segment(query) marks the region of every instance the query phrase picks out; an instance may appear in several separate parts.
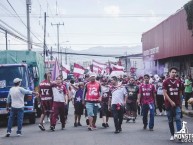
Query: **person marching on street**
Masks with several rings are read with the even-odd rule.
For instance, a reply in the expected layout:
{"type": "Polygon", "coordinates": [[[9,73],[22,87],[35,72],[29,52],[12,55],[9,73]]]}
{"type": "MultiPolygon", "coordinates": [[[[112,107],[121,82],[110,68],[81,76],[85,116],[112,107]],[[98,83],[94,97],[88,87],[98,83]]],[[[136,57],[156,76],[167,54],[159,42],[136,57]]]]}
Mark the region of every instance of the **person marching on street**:
{"type": "Polygon", "coordinates": [[[137,116],[137,98],[139,90],[139,87],[135,84],[135,80],[134,77],[130,77],[129,83],[126,87],[127,92],[128,96],[128,98],[126,104],[126,112],[128,117],[127,122],[131,120],[133,120],[134,123],[137,116]]]}
{"type": "Polygon", "coordinates": [[[22,79],[16,78],[13,81],[14,85],[15,86],[11,87],[7,98],[7,105],[6,107],[9,112],[10,110],[10,113],[8,121],[7,132],[6,137],[9,137],[11,133],[11,130],[13,122],[15,118],[16,115],[17,117],[17,132],[16,132],[18,136],[21,136],[22,134],[22,128],[24,112],[24,95],[27,94],[34,94],[38,96],[39,94],[39,93],[32,91],[27,90],[22,87],[21,86],[20,88],[22,79]],[[11,102],[11,108],[9,111],[9,105],[11,102]]]}
{"type": "Polygon", "coordinates": [[[82,116],[83,114],[84,107],[82,103],[83,97],[84,83],[82,82],[80,82],[76,91],[74,98],[73,97],[72,102],[74,106],[75,111],[74,112],[75,118],[74,127],[81,126],[82,126],[80,122],[81,118],[81,114],[82,116]]]}
{"type": "Polygon", "coordinates": [[[53,98],[52,85],[50,81],[51,77],[51,73],[45,73],[44,76],[44,80],[39,85],[39,94],[40,102],[39,102],[41,105],[42,113],[40,118],[40,122],[38,126],[42,131],[45,131],[45,128],[43,124],[44,119],[46,115],[49,115],[51,119],[52,114],[52,110],[53,98]]]}
{"type": "Polygon", "coordinates": [[[66,86],[62,83],[62,79],[60,76],[56,78],[56,84],[53,84],[52,88],[53,94],[53,104],[52,108],[53,114],[51,118],[51,123],[50,130],[53,131],[55,130],[56,123],[59,115],[61,123],[61,127],[62,131],[65,127],[65,122],[66,124],[65,119],[66,121],[65,116],[65,112],[66,110],[64,109],[67,109],[65,105],[67,105],[68,101],[68,98],[66,86]]]}
{"type": "Polygon", "coordinates": [[[165,115],[166,115],[164,102],[163,89],[163,82],[164,78],[162,78],[164,77],[160,78],[157,84],[156,89],[157,87],[156,95],[157,105],[160,112],[159,116],[160,114],[160,116],[165,115]]]}
{"type": "Polygon", "coordinates": [[[154,104],[157,104],[155,103],[156,91],[154,85],[150,84],[149,82],[150,76],[147,74],[145,74],[144,77],[144,84],[141,85],[139,89],[138,100],[137,99],[138,104],[140,104],[140,100],[141,100],[143,115],[143,122],[144,126],[143,129],[146,129],[148,124],[148,111],[150,111],[149,129],[151,131],[153,131],[154,125],[154,118],[155,108],[154,104]]]}
{"type": "MultiPolygon", "coordinates": [[[[185,79],[185,84],[184,82],[185,89],[184,93],[185,91],[185,107],[188,111],[188,101],[191,97],[192,99],[192,96],[193,84],[192,85],[193,81],[191,75],[187,76],[187,79],[185,79]]],[[[193,111],[193,105],[191,105],[192,109],[193,111]]]]}
{"type": "Polygon", "coordinates": [[[118,82],[118,78],[115,76],[113,76],[111,82],[112,80],[112,88],[110,88],[111,97],[109,103],[109,109],[111,108],[114,120],[115,130],[114,134],[120,133],[122,131],[122,127],[121,127],[123,119],[124,112],[124,108],[126,103],[127,98],[128,100],[127,92],[125,86],[119,85],[118,82]]]}
{"type": "Polygon", "coordinates": [[[182,127],[181,122],[182,124],[181,117],[181,102],[182,88],[181,82],[177,79],[175,78],[177,74],[177,68],[173,67],[169,69],[169,73],[170,77],[164,81],[163,86],[163,93],[165,97],[165,104],[168,120],[169,127],[171,135],[170,140],[173,141],[174,139],[174,131],[175,133],[173,119],[174,117],[176,122],[177,131],[180,131],[182,127]]]}
{"type": "Polygon", "coordinates": [[[104,128],[109,127],[108,120],[110,116],[110,111],[108,110],[108,106],[110,94],[110,89],[108,85],[107,87],[107,81],[108,80],[104,79],[102,80],[101,81],[101,87],[102,93],[101,108],[101,112],[100,110],[101,114],[102,119],[103,117],[103,121],[102,125],[104,128]]]}
{"type": "Polygon", "coordinates": [[[84,90],[83,96],[84,96],[83,104],[85,104],[87,112],[87,113],[89,120],[89,125],[88,130],[91,131],[94,129],[96,129],[96,125],[95,125],[97,117],[98,107],[98,103],[101,102],[101,86],[99,82],[97,81],[96,80],[96,76],[95,74],[91,74],[89,80],[89,82],[85,85],[84,90]]]}

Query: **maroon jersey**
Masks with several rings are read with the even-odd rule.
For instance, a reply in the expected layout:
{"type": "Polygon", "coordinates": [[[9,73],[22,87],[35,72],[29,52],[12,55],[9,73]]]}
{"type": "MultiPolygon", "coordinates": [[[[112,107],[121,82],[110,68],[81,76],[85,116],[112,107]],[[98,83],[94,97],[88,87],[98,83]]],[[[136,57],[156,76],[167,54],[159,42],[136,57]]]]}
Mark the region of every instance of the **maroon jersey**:
{"type": "Polygon", "coordinates": [[[53,99],[52,86],[50,82],[46,80],[42,81],[39,85],[39,92],[41,100],[44,100],[42,101],[47,100],[52,100],[53,99]]]}
{"type": "MultiPolygon", "coordinates": [[[[167,93],[170,98],[176,105],[176,106],[180,106],[181,104],[181,99],[180,95],[181,87],[181,83],[180,81],[176,79],[169,78],[167,79],[163,82],[163,89],[167,91],[167,93]]],[[[170,102],[166,99],[165,100],[165,104],[166,108],[172,107],[171,106],[170,102]]]]}
{"type": "Polygon", "coordinates": [[[144,104],[149,104],[154,103],[154,94],[156,91],[154,85],[150,84],[142,84],[139,89],[139,93],[141,94],[141,103],[144,104]]]}

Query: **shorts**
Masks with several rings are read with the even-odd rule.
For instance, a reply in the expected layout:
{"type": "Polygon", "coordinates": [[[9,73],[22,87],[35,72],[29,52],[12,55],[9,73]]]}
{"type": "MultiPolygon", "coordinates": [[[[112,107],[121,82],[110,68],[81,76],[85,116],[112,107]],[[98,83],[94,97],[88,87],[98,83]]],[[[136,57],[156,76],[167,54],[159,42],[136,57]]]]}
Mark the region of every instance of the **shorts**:
{"type": "Polygon", "coordinates": [[[86,102],[86,104],[87,116],[90,117],[97,116],[98,109],[98,105],[99,104],[95,103],[86,102]]]}
{"type": "Polygon", "coordinates": [[[52,100],[41,100],[41,105],[42,113],[48,113],[52,112],[52,108],[53,102],[52,100]]]}
{"type": "Polygon", "coordinates": [[[130,102],[132,103],[127,103],[126,106],[126,110],[128,111],[132,111],[136,112],[137,110],[137,106],[136,102],[130,102]]]}
{"type": "Polygon", "coordinates": [[[108,108],[108,104],[106,103],[102,103],[101,106],[101,116],[107,116],[108,114],[108,110],[109,112],[108,108]]]}
{"type": "Polygon", "coordinates": [[[83,115],[83,104],[81,103],[76,103],[74,104],[75,110],[74,114],[75,112],[75,115],[83,115]]]}

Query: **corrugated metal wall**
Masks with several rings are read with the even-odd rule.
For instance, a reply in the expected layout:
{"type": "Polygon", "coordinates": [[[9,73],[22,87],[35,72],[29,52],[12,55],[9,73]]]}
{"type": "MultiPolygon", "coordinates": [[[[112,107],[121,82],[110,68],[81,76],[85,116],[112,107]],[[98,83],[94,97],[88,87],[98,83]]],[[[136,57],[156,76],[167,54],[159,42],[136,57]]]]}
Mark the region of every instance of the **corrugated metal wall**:
{"type": "Polygon", "coordinates": [[[186,13],[184,9],[182,9],[174,15],[171,16],[167,19],[158,25],[142,35],[142,41],[143,53],[145,50],[146,56],[144,55],[145,58],[151,56],[154,60],[166,58],[175,56],[179,56],[184,55],[193,54],[193,40],[192,33],[187,27],[186,16],[187,18],[186,13]],[[151,50],[154,48],[158,48],[159,46],[159,51],[151,50]]]}

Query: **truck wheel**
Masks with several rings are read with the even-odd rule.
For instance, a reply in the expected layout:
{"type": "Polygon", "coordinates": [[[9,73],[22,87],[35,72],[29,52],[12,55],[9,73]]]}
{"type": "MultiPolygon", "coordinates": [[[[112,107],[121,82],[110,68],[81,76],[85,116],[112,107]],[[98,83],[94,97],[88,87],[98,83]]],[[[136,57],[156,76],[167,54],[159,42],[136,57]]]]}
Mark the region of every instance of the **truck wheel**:
{"type": "Polygon", "coordinates": [[[30,115],[29,120],[30,125],[31,124],[35,124],[36,120],[36,118],[35,113],[34,113],[30,115]]]}

